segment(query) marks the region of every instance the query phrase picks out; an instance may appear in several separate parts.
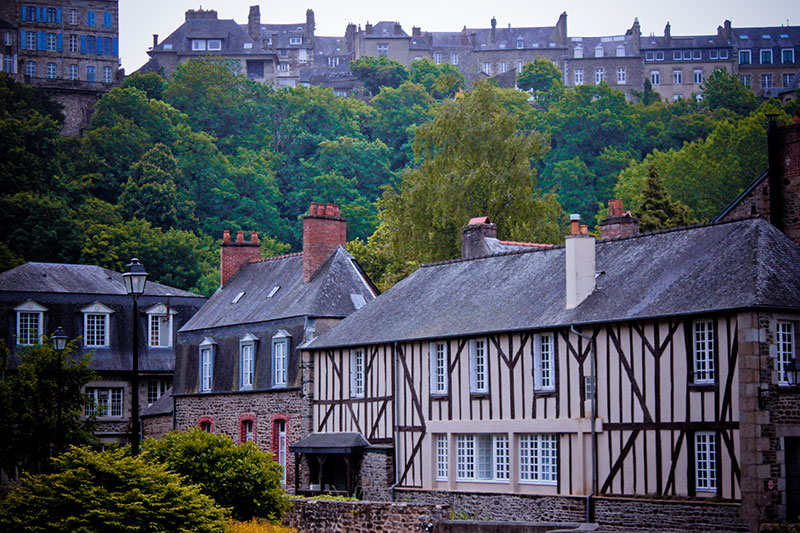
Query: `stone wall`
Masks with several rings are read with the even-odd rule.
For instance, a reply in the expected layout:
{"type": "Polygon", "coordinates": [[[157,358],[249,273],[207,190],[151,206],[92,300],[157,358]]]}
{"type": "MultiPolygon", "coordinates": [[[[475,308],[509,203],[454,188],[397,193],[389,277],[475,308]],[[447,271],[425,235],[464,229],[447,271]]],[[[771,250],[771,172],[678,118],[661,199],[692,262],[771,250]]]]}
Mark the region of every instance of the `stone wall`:
{"type": "Polygon", "coordinates": [[[734,503],[626,498],[599,497],[594,500],[594,520],[602,530],[618,529],[624,531],[639,529],[657,529],[661,531],[747,531],[747,525],[739,518],[740,504],[734,503]]]}
{"type": "Polygon", "coordinates": [[[155,438],[159,439],[164,437],[169,432],[173,430],[173,418],[171,413],[166,414],[142,417],[141,419],[142,425],[142,438],[155,438]]]}
{"type": "Polygon", "coordinates": [[[387,501],[391,499],[390,487],[394,484],[394,455],[392,446],[381,447],[377,446],[366,449],[363,457],[360,474],[362,499],[369,501],[387,501]]]}
{"type": "Polygon", "coordinates": [[[305,499],[296,499],[289,510],[285,514],[282,521],[285,526],[295,528],[302,533],[370,533],[378,531],[387,533],[392,532],[432,532],[437,523],[449,518],[449,511],[440,505],[398,503],[338,501],[305,499]]]}

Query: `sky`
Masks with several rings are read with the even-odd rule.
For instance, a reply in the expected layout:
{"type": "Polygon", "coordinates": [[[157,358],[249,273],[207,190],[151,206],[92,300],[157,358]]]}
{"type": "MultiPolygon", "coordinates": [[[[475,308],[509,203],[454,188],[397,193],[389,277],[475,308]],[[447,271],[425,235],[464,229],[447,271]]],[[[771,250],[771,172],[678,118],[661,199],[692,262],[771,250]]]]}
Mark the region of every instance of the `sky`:
{"type": "Polygon", "coordinates": [[[256,0],[119,0],[120,20],[120,53],[122,65],[127,73],[131,73],[148,61],[147,50],[152,46],[154,33],[163,40],[183,23],[185,11],[189,9],[216,9],[220,19],[233,19],[240,24],[246,24],[250,5],[260,5],[262,23],[289,23],[304,22],[306,9],[314,9],[317,35],[330,36],[343,36],[347,24],[351,22],[363,26],[367,22],[398,21],[409,35],[413,26],[421,27],[423,31],[459,31],[465,26],[472,28],[488,28],[492,17],[496,17],[498,26],[530,27],[555,25],[561,11],[568,14],[568,36],[623,35],[638,16],[643,35],[662,34],[666,23],[670,22],[672,35],[706,35],[716,33],[716,28],[729,18],[734,27],[749,27],[789,25],[800,26],[800,0],[674,0],[663,1],[621,0],[566,0],[543,2],[528,0],[457,1],[431,0],[402,0],[391,2],[352,0],[306,0],[302,3],[289,0],[260,3],[256,0]]]}

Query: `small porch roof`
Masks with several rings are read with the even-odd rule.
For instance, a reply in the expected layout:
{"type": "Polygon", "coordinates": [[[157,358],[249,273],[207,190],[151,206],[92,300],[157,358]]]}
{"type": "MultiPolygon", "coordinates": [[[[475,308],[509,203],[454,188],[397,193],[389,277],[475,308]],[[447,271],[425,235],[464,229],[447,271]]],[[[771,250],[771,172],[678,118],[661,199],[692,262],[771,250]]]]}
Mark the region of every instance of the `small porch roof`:
{"type": "Polygon", "coordinates": [[[362,449],[369,446],[369,442],[359,433],[313,433],[289,446],[291,452],[295,453],[316,454],[348,454],[357,449],[362,449]]]}

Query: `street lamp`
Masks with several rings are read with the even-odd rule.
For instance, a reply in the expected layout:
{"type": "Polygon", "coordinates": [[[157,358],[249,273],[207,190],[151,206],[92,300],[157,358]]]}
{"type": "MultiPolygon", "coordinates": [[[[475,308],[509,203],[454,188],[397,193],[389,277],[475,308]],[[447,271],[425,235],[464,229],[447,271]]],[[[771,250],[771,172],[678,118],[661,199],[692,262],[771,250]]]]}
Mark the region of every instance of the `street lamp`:
{"type": "Polygon", "coordinates": [[[122,275],[126,290],[133,300],[132,343],[132,400],[131,404],[132,416],[132,427],[131,442],[133,455],[138,455],[140,438],[139,417],[139,384],[138,380],[139,368],[138,327],[138,297],[144,293],[147,277],[147,273],[144,267],[137,258],[133,258],[128,266],[128,271],[122,275]]]}
{"type": "Polygon", "coordinates": [[[65,349],[68,338],[61,326],[59,326],[52,335],[51,338],[53,345],[54,350],[61,352],[65,349]]]}
{"type": "Polygon", "coordinates": [[[63,353],[67,343],[68,338],[61,326],[59,326],[52,335],[51,339],[54,349],[58,354],[57,383],[57,394],[56,401],[57,405],[56,434],[56,454],[62,453],[63,443],[62,414],[62,379],[63,353]]]}

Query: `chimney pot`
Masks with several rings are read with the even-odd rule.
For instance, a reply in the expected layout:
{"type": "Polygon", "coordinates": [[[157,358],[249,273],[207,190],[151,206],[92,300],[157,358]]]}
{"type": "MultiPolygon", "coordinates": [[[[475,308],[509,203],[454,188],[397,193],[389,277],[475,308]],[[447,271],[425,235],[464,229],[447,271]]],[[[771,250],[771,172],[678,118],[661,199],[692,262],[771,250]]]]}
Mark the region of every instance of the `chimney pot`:
{"type": "Polygon", "coordinates": [[[609,200],[609,217],[599,223],[602,238],[628,237],[638,235],[638,219],[632,216],[630,211],[624,212],[623,207],[622,200],[619,199],[609,200]]]}
{"type": "Polygon", "coordinates": [[[153,46],[154,48],[157,46],[158,42],[158,34],[153,34],[153,46]]]}
{"type": "Polygon", "coordinates": [[[328,216],[333,216],[335,215],[333,205],[332,203],[327,203],[327,205],[325,209],[325,213],[324,214],[328,216]]]}
{"type": "Polygon", "coordinates": [[[477,217],[471,219],[467,225],[462,227],[462,234],[461,255],[463,259],[470,259],[489,255],[489,251],[485,239],[488,238],[496,238],[496,232],[497,226],[487,217],[477,217]]]}
{"type": "Polygon", "coordinates": [[[259,243],[259,239],[258,234],[255,230],[251,234],[251,243],[259,243]]]}
{"type": "Polygon", "coordinates": [[[317,203],[312,201],[310,204],[309,214],[310,214],[314,215],[317,214],[317,203]]]}
{"type": "Polygon", "coordinates": [[[237,231],[236,242],[239,243],[244,243],[243,231],[237,231]]]}
{"type": "Polygon", "coordinates": [[[580,227],[580,234],[584,235],[588,235],[588,226],[585,224],[581,224],[580,227]]]}
{"type": "Polygon", "coordinates": [[[572,214],[570,215],[571,227],[571,235],[575,235],[579,233],[580,223],[580,215],[578,214],[572,214]]]}
{"type": "Polygon", "coordinates": [[[230,230],[224,230],[223,233],[223,242],[229,243],[231,239],[230,234],[230,230]]]}
{"type": "Polygon", "coordinates": [[[251,241],[245,243],[242,230],[237,232],[236,242],[231,242],[230,231],[224,229],[223,236],[223,240],[220,250],[220,286],[223,287],[228,281],[243,265],[261,258],[261,251],[257,232],[251,232],[251,241]]]}

